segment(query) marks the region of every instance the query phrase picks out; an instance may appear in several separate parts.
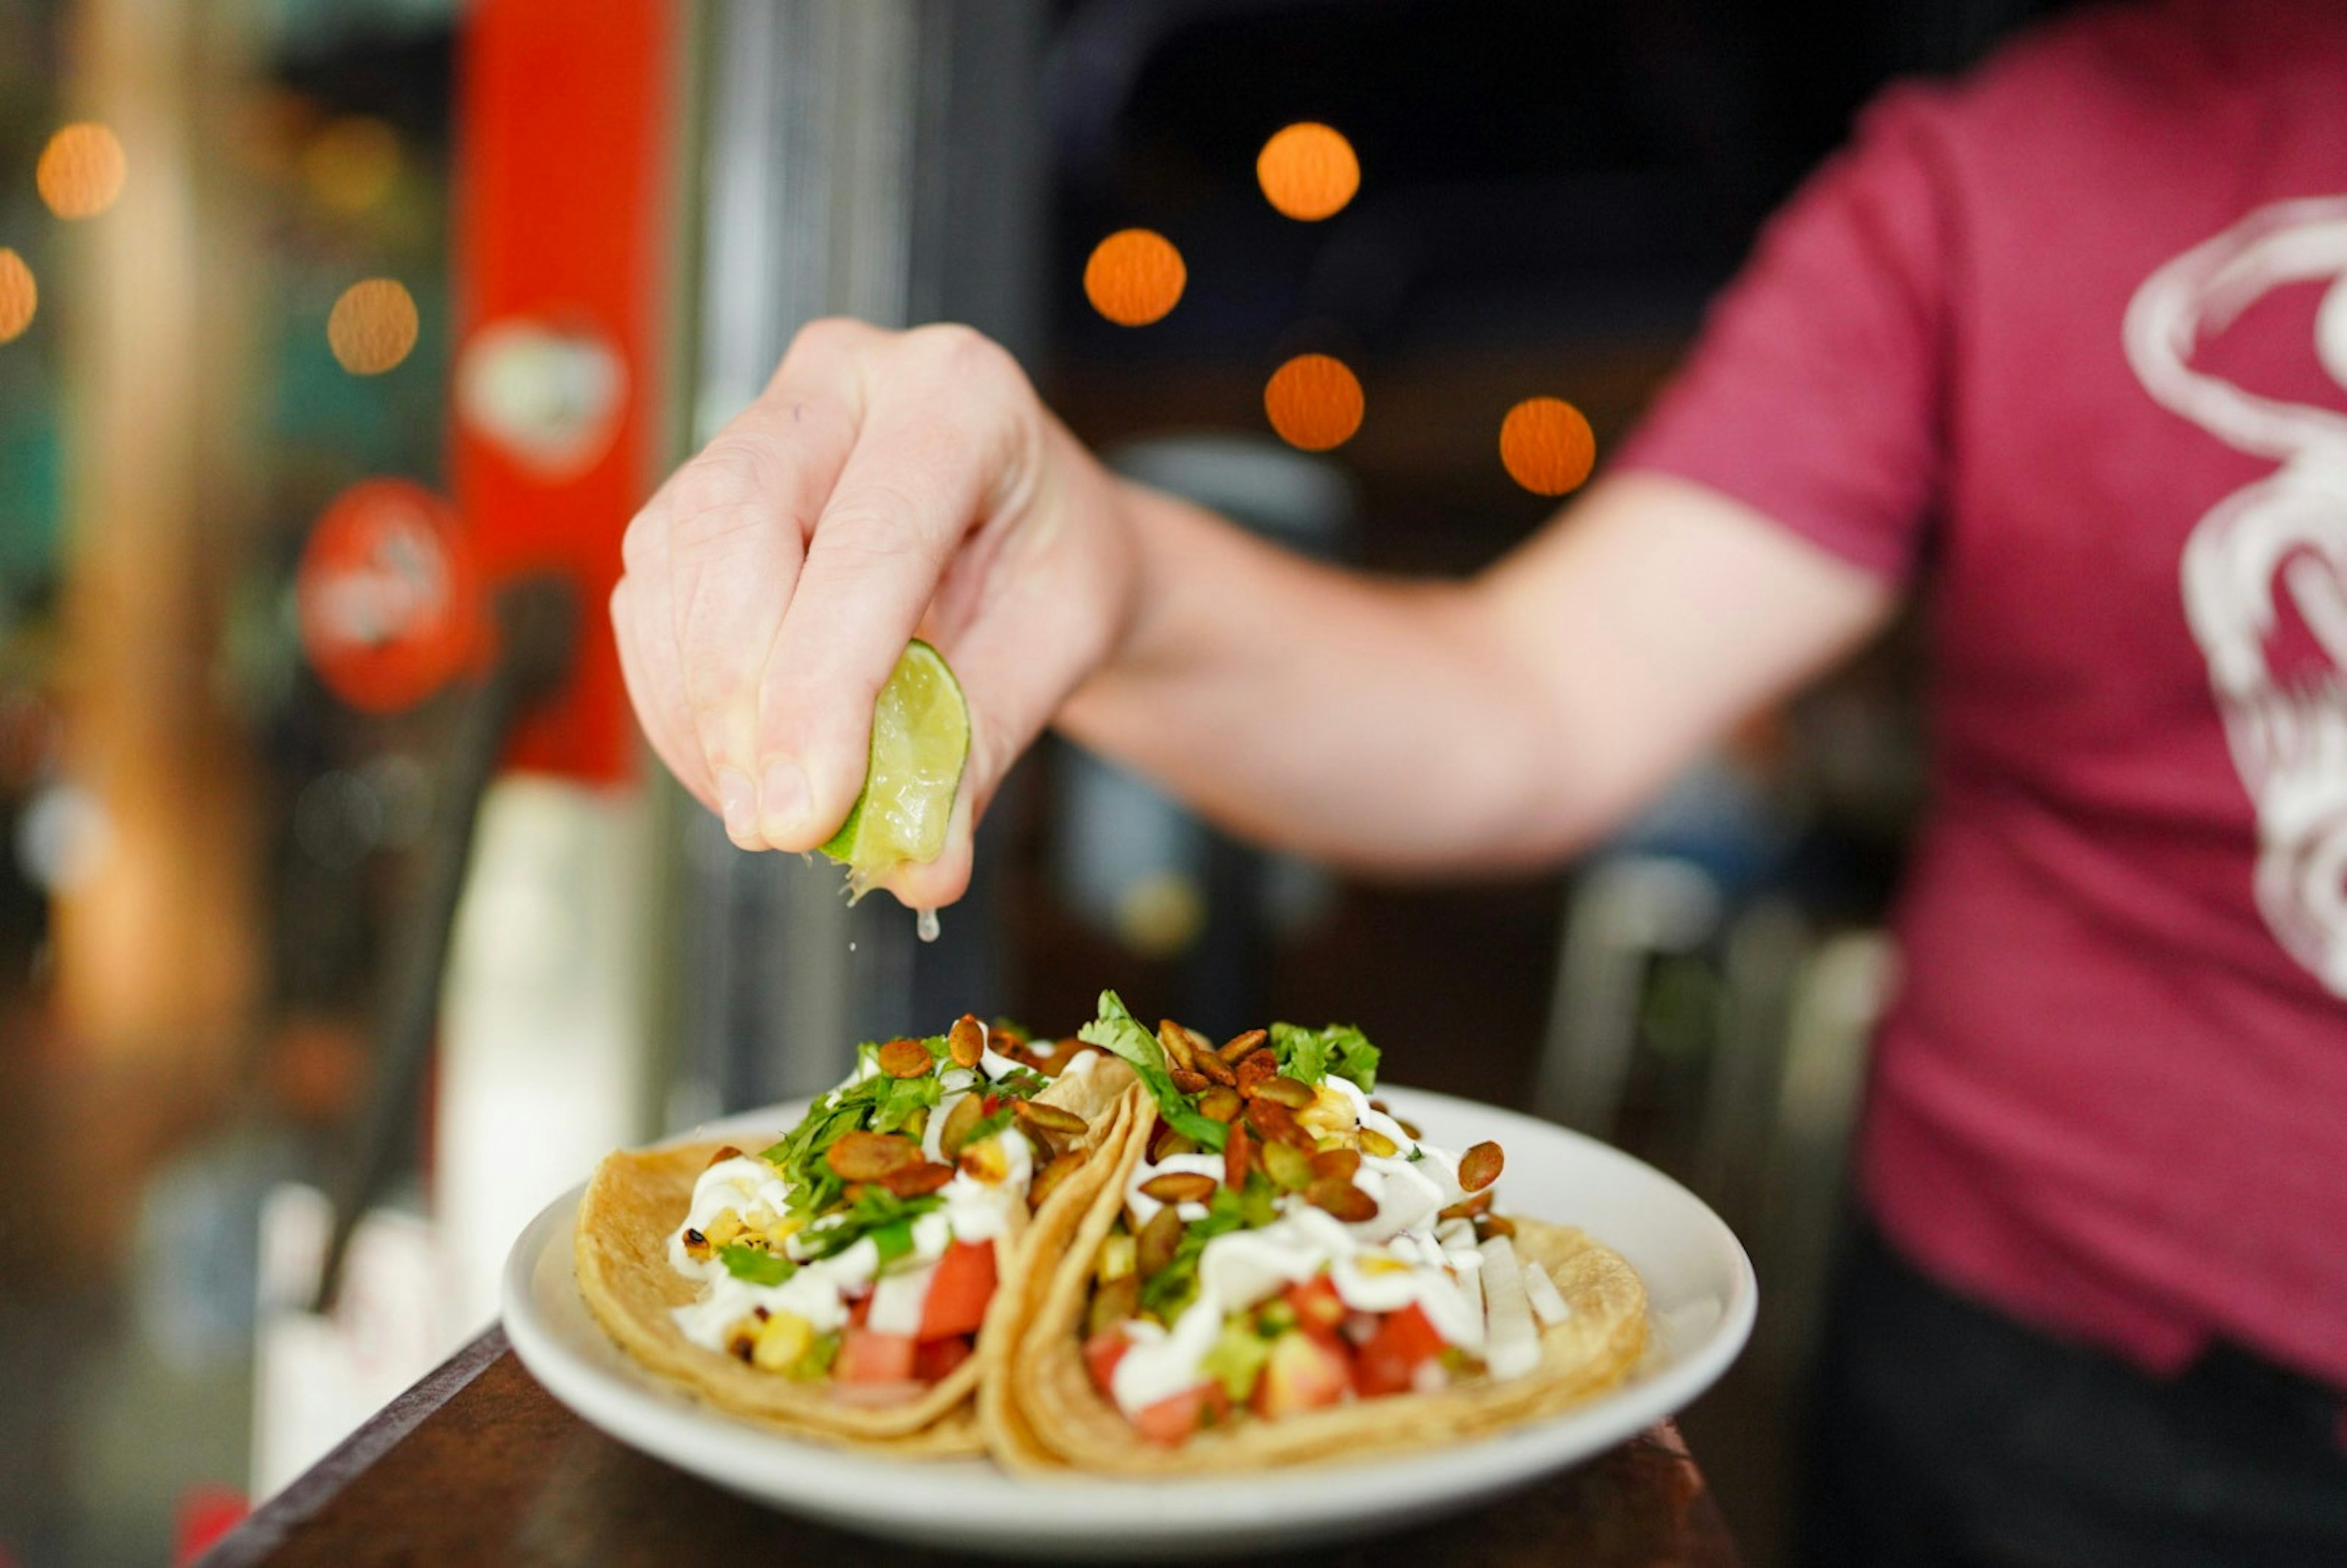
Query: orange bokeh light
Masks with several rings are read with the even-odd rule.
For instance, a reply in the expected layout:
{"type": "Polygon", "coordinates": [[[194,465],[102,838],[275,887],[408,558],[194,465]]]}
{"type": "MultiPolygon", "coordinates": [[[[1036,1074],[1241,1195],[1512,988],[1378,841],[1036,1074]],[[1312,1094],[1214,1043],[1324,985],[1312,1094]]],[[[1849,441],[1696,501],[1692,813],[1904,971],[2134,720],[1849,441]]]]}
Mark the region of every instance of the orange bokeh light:
{"type": "Polygon", "coordinates": [[[1345,364],[1324,354],[1307,354],[1288,360],[1273,374],[1265,389],[1265,406],[1273,427],[1286,442],[1306,451],[1325,451],[1341,445],[1355,434],[1363,420],[1366,401],[1359,380],[1345,364]]]}
{"type": "Polygon", "coordinates": [[[1544,496],[1562,496],[1579,487],[1588,478],[1595,460],[1595,436],[1587,420],[1573,405],[1554,397],[1533,397],[1516,404],[1503,419],[1499,443],[1501,460],[1511,477],[1527,490],[1544,496]]]}
{"type": "Polygon", "coordinates": [[[354,374],[371,375],[388,372],[405,360],[415,346],[419,333],[419,317],[413,297],[403,284],[386,277],[358,282],[344,291],[333,308],[327,328],[330,346],[341,366],[354,374]]]}
{"type": "Polygon", "coordinates": [[[104,212],[118,200],[127,179],[127,156],[119,138],[106,126],[94,122],[77,122],[59,128],[47,142],[36,164],[36,184],[42,200],[57,218],[71,220],[87,219],[104,212]]]}
{"type": "Polygon", "coordinates": [[[1271,206],[1287,217],[1308,221],[1327,219],[1348,204],[1359,188],[1359,165],[1349,140],[1328,126],[1303,121],[1276,131],[1259,153],[1256,165],[1259,184],[1271,206]]]}
{"type": "Polygon", "coordinates": [[[1123,326],[1137,327],[1161,320],[1178,303],[1186,284],[1186,269],[1179,251],[1163,236],[1149,230],[1129,229],[1108,235],[1092,252],[1083,273],[1083,285],[1089,300],[1104,317],[1123,326]]]}
{"type": "Polygon", "coordinates": [[[7,343],[21,335],[30,326],[37,309],[37,287],[34,274],[19,255],[12,249],[0,248],[0,343],[7,343]]]}

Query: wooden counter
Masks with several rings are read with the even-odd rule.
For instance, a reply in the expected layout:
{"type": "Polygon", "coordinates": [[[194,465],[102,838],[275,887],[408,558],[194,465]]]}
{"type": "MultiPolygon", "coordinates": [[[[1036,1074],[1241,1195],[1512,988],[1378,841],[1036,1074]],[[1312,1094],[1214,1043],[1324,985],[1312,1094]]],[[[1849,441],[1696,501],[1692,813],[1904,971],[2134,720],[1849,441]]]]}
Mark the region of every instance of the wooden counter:
{"type": "MultiPolygon", "coordinates": [[[[574,1416],[537,1384],[493,1328],[399,1399],[213,1549],[202,1568],[410,1563],[455,1568],[466,1564],[749,1565],[837,1564],[872,1568],[1009,1561],[963,1557],[855,1536],[743,1501],[620,1443],[574,1416]]],[[[1667,1422],[1573,1471],[1458,1515],[1404,1531],[1275,1559],[1285,1563],[1511,1568],[1737,1568],[1740,1559],[1695,1463],[1667,1422]]]]}

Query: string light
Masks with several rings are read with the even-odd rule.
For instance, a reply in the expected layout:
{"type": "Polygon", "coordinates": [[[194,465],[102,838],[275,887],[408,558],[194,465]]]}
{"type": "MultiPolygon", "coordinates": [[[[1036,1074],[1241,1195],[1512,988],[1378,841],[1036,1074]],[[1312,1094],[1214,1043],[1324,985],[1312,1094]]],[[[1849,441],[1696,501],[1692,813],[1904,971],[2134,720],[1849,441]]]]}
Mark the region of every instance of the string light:
{"type": "Polygon", "coordinates": [[[127,180],[127,154],[113,130],[97,122],[77,122],[60,128],[47,142],[36,164],[36,185],[42,199],[55,215],[67,220],[93,218],[115,205],[127,180]]]}
{"type": "Polygon", "coordinates": [[[1354,435],[1363,420],[1365,401],[1361,384],[1352,371],[1339,361],[1325,354],[1308,354],[1292,358],[1275,370],[1265,389],[1265,407],[1274,429],[1286,443],[1307,451],[1325,451],[1341,445],[1354,435]]]}
{"type": "Polygon", "coordinates": [[[1160,321],[1179,302],[1186,283],[1186,269],[1179,251],[1163,236],[1149,230],[1129,229],[1109,235],[1091,252],[1082,282],[1088,298],[1103,317],[1124,326],[1136,327],[1160,321]]]}
{"type": "Polygon", "coordinates": [[[1360,169],[1354,149],[1345,137],[1328,126],[1309,121],[1286,126],[1269,138],[1257,157],[1256,169],[1260,187],[1272,206],[1286,216],[1307,222],[1325,220],[1343,209],[1358,191],[1360,169]]]}
{"type": "Polygon", "coordinates": [[[1501,460],[1509,475],[1524,489],[1544,496],[1561,496],[1576,488],[1588,478],[1595,460],[1595,439],[1590,425],[1577,408],[1560,399],[1543,396],[1522,400],[1511,408],[1502,422],[1499,443],[1501,460]]]}
{"type": "Polygon", "coordinates": [[[344,291],[332,309],[327,329],[330,346],[342,367],[354,374],[374,376],[393,369],[406,358],[417,341],[420,319],[413,297],[402,283],[388,278],[374,278],[356,282],[344,291]]]}
{"type": "Polygon", "coordinates": [[[15,340],[29,328],[36,313],[38,290],[34,274],[19,255],[12,249],[0,248],[0,344],[15,340]]]}

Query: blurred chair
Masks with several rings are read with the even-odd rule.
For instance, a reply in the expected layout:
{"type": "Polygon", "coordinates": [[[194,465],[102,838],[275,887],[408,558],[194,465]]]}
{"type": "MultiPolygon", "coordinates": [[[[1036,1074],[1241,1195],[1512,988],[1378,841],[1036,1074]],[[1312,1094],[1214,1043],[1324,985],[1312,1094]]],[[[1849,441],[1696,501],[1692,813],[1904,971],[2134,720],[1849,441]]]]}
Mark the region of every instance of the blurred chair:
{"type": "Polygon", "coordinates": [[[1712,941],[1726,904],[1717,879],[1690,862],[1676,857],[1632,855],[1598,863],[1581,878],[1569,898],[1556,985],[1532,1098],[1536,1113],[1596,1137],[1611,1140],[1616,1133],[1638,1038],[1644,991],[1653,962],[1660,956],[1690,954],[1712,941]]]}
{"type": "Polygon", "coordinates": [[[1815,943],[1793,979],[1768,1138],[1754,1162],[1725,1173],[1753,1196],[1740,1227],[1748,1248],[1764,1266],[1776,1307],[1758,1327],[1753,1357],[1788,1379],[1799,1376],[1813,1347],[1847,1205],[1848,1150],[1863,1088],[1874,1030],[1897,984],[1897,953],[1892,940],[1881,931],[1856,929],[1815,943]]]}
{"type": "Polygon", "coordinates": [[[1753,1346],[1754,1370],[1788,1397],[1808,1358],[1843,1218],[1848,1153],[1874,1028],[1895,982],[1895,951],[1888,936],[1870,928],[1823,935],[1794,898],[1770,893],[1737,907],[1716,876],[1685,858],[1637,854],[1598,862],[1571,890],[1550,1022],[1537,1073],[1533,1106],[1538,1113],[1664,1163],[1722,1214],[1751,1253],[1771,1302],[1753,1346]],[[1691,1089],[1624,1117],[1645,1040],[1647,991],[1660,963],[1693,959],[1716,970],[1719,999],[1708,1058],[1691,1089]]]}

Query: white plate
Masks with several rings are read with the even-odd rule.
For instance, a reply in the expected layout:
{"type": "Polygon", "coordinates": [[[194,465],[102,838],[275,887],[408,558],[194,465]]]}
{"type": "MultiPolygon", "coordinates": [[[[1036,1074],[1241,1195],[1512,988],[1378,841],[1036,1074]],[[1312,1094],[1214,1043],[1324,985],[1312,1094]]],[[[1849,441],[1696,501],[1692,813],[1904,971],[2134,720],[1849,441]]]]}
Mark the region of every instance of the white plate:
{"type": "MultiPolygon", "coordinates": [[[[1308,1485],[1292,1473],[1138,1481],[1095,1478],[1042,1481],[1010,1477],[984,1460],[929,1461],[908,1487],[903,1463],[795,1440],[712,1409],[636,1367],[593,1321],[574,1283],[570,1243],[578,1188],[547,1207],[516,1242],[504,1274],[503,1319],[515,1351],[546,1388],[584,1419],[618,1439],[742,1495],[849,1528],[924,1543],[1027,1557],[1203,1555],[1327,1541],[1452,1511],[1599,1454],[1686,1406],[1719,1377],[1746,1343],[1755,1315],[1757,1285],[1747,1258],[1731,1232],[1700,1200],[1656,1170],[1595,1141],[1529,1117],[1435,1093],[1383,1086],[1378,1093],[1438,1144],[1459,1149],[1491,1137],[1507,1151],[1501,1194],[1504,1210],[1580,1226],[1624,1255],[1643,1276],[1652,1300],[1651,1350],[1629,1382],[1571,1411],[1490,1438],[1391,1460],[1312,1468],[1308,1485]]],[[[802,1104],[731,1117],[693,1135],[772,1135],[797,1121],[802,1104]]]]}

